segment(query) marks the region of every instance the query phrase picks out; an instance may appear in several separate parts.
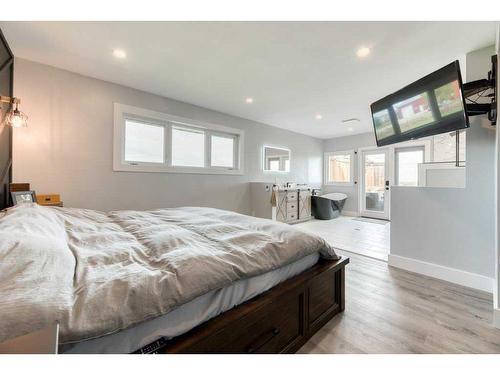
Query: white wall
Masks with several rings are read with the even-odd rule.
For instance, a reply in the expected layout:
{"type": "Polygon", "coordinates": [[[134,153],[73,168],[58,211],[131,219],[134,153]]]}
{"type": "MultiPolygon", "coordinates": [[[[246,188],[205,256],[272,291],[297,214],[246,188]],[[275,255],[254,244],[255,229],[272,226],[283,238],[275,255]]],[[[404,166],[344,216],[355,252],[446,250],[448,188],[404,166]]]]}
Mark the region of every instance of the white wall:
{"type": "MultiPolygon", "coordinates": [[[[495,208],[493,204],[495,197],[495,177],[494,173],[495,151],[495,132],[482,127],[482,123],[487,123],[485,116],[471,117],[471,128],[467,130],[466,189],[393,187],[391,195],[391,257],[397,256],[451,268],[450,272],[463,271],[473,274],[461,273],[465,277],[477,275],[476,281],[480,284],[487,278],[490,287],[484,289],[492,290],[495,270],[495,208]]],[[[495,52],[493,47],[483,49],[466,54],[466,81],[484,78],[491,67],[491,57],[495,52]]]]}
{"type": "Polygon", "coordinates": [[[13,151],[13,178],[15,182],[30,182],[37,193],[61,193],[66,206],[104,210],[119,209],[145,209],[185,205],[211,206],[246,213],[251,213],[248,181],[274,181],[276,177],[283,181],[306,182],[320,187],[322,180],[322,166],[323,144],[321,140],[192,105],[76,74],[26,60],[15,59],[15,95],[22,98],[21,109],[29,115],[29,127],[24,129],[15,129],[13,151]],[[244,176],[161,173],[112,172],[113,102],[117,102],[245,130],[244,161],[244,176]],[[264,144],[291,148],[291,172],[287,174],[262,173],[262,148],[264,144]]]}
{"type": "MultiPolygon", "coordinates": [[[[365,147],[376,146],[376,140],[373,132],[365,133],[349,136],[333,138],[324,141],[324,152],[356,150],[361,147],[365,147]]],[[[359,212],[358,195],[358,184],[351,186],[341,186],[323,185],[323,193],[338,192],[345,193],[348,197],[344,207],[344,211],[355,213],[359,212]]],[[[358,175],[358,161],[357,159],[358,155],[355,155],[354,160],[354,172],[355,180],[357,183],[358,175]]]]}

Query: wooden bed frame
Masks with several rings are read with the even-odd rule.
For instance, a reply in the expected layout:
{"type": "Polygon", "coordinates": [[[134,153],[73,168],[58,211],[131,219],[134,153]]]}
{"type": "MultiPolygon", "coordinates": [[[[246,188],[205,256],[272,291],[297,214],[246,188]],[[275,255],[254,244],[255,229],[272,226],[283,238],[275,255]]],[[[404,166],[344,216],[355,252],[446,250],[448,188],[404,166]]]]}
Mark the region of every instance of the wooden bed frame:
{"type": "Polygon", "coordinates": [[[294,353],[315,333],[333,317],[345,309],[345,267],[349,262],[349,258],[342,258],[336,261],[321,260],[313,267],[258,296],[214,318],[184,334],[171,340],[161,339],[134,352],[138,353],[294,353]]]}

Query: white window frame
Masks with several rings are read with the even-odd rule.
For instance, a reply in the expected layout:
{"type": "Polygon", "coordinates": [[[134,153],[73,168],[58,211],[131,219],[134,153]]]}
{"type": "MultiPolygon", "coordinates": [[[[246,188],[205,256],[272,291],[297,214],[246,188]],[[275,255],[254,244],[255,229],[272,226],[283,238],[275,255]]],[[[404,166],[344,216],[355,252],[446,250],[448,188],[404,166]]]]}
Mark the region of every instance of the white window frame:
{"type": "Polygon", "coordinates": [[[244,135],[243,130],[181,117],[114,102],[114,128],[113,151],[113,171],[139,172],[176,173],[215,174],[243,175],[243,157],[244,135]],[[138,162],[125,161],[125,122],[127,118],[148,124],[165,126],[164,153],[164,163],[138,162]],[[172,166],[172,149],[171,145],[172,135],[172,127],[183,127],[189,129],[202,130],[205,134],[205,163],[204,167],[172,166]],[[234,138],[234,154],[233,158],[234,164],[233,168],[211,166],[211,135],[230,137],[234,138]]]}
{"type": "Polygon", "coordinates": [[[346,150],[347,151],[324,152],[324,185],[331,186],[354,186],[354,178],[355,150],[346,150]],[[350,155],[350,180],[347,182],[337,182],[329,180],[329,160],[331,156],[335,156],[338,155],[350,155]]]}

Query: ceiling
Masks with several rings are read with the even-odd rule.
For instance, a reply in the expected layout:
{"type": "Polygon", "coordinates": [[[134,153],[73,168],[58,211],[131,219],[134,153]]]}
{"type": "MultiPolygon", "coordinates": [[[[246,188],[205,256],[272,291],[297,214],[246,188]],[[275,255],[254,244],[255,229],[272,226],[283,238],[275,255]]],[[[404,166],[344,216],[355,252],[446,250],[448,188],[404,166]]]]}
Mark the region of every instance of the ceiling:
{"type": "Polygon", "coordinates": [[[35,61],[241,117],[321,138],[328,138],[371,131],[370,103],[473,50],[494,44],[497,22],[0,22],[0,26],[10,44],[15,56],[35,61]],[[356,52],[360,47],[369,47],[372,53],[364,58],[357,57],[356,52]],[[122,48],[128,56],[121,60],[113,57],[112,50],[122,48]],[[358,118],[360,122],[342,123],[347,118],[358,118]],[[253,104],[246,103],[246,97],[253,97],[253,104]]]}

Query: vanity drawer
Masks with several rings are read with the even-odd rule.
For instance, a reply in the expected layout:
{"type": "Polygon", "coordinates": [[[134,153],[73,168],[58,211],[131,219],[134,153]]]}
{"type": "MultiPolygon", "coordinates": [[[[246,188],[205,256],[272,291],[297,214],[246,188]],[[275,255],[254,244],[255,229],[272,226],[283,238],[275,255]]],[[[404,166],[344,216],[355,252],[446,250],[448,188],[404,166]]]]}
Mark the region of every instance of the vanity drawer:
{"type": "Polygon", "coordinates": [[[291,202],[289,201],[287,204],[287,212],[289,213],[294,212],[295,214],[298,210],[298,202],[295,201],[291,202]]]}
{"type": "Polygon", "coordinates": [[[297,220],[298,218],[298,211],[296,210],[292,212],[288,211],[287,214],[287,222],[297,220]]]}
{"type": "Polygon", "coordinates": [[[288,202],[295,201],[298,199],[298,195],[296,191],[290,191],[292,192],[287,192],[287,200],[288,202]]]}

